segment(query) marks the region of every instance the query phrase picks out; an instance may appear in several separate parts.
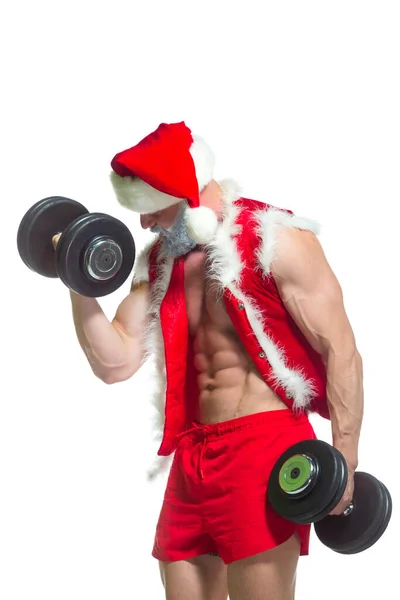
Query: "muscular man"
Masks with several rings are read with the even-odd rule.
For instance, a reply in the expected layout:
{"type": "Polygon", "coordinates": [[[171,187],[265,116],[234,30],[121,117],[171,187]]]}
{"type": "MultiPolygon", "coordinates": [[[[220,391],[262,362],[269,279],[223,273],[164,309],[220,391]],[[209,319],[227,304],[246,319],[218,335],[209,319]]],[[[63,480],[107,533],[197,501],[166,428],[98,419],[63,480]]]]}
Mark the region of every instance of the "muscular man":
{"type": "Polygon", "coordinates": [[[268,479],[274,462],[293,443],[315,437],[308,413],[315,412],[332,422],[332,442],[345,456],[350,474],[346,492],[333,513],[340,514],[351,502],[363,408],[362,362],[344,306],[341,289],[317,239],[318,225],[283,209],[242,197],[233,182],[218,182],[213,178],[214,156],[202,139],[195,137],[184,123],[164,124],[137,144],[113,157],[111,179],[119,202],[140,214],[141,225],[157,234],[137,259],[131,292],[121,304],[110,324],[96,300],[71,294],[75,326],[79,341],[96,375],[108,384],[125,380],[135,374],[152,351],[155,355],[157,398],[161,443],[158,453],[161,459],[173,457],[154,543],[153,556],[159,560],[167,600],[226,600],[229,592],[231,600],[288,600],[294,598],[298,558],[309,553],[310,526],[297,526],[279,517],[266,502],[268,479]]]}

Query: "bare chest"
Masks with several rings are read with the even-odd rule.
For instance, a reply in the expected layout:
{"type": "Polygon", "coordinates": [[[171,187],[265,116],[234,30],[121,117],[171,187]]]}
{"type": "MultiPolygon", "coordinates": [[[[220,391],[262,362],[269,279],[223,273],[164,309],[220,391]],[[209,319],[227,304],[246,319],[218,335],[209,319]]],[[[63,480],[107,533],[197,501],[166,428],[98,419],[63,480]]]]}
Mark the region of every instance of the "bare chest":
{"type": "Polygon", "coordinates": [[[220,284],[211,278],[206,269],[206,254],[202,251],[194,251],[186,258],[185,265],[185,295],[190,334],[195,334],[198,328],[206,316],[211,321],[218,324],[221,328],[232,327],[232,324],[226,312],[220,291],[220,284]]]}

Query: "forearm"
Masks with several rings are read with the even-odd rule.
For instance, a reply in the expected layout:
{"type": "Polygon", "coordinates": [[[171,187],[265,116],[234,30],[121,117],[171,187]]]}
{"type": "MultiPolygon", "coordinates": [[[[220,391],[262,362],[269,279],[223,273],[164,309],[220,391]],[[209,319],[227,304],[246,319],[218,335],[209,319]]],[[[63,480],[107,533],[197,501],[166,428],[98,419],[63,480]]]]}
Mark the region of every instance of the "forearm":
{"type": "Polygon", "coordinates": [[[358,447],[363,417],[364,403],[362,358],[356,348],[346,351],[330,351],[326,362],[327,372],[327,396],[331,420],[333,446],[339,450],[345,457],[349,466],[355,470],[358,465],[358,447]]]}

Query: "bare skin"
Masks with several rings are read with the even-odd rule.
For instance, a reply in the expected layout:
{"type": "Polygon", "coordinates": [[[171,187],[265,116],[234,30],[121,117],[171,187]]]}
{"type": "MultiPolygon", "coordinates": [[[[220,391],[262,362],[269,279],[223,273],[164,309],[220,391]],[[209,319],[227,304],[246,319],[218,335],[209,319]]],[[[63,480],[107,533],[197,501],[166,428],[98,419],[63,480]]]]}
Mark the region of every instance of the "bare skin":
{"type": "MultiPolygon", "coordinates": [[[[333,444],[342,451],[348,463],[350,474],[349,483],[343,499],[332,513],[339,514],[349,505],[353,491],[353,475],[358,459],[358,443],[361,425],[363,404],[361,359],[356,347],[353,333],[344,309],[340,287],[326,260],[318,241],[312,233],[290,230],[280,234],[277,241],[277,259],[271,267],[282,298],[294,319],[314,348],[323,356],[328,372],[328,399],[332,417],[333,444]]],[[[244,349],[222,303],[216,296],[216,286],[206,278],[204,253],[195,250],[185,258],[185,285],[187,309],[190,330],[195,337],[195,361],[200,373],[199,420],[204,423],[214,423],[264,411],[282,409],[287,407],[262,380],[244,349]]],[[[226,600],[228,593],[231,600],[290,600],[294,598],[296,574],[300,548],[299,539],[295,536],[275,549],[226,566],[219,557],[203,556],[191,560],[159,564],[167,600],[226,600]]],[[[119,307],[113,321],[109,322],[96,300],[71,294],[74,320],[79,342],[95,374],[108,384],[132,377],[142,364],[142,349],[148,302],[148,288],[146,284],[132,291],[119,307]]],[[[141,226],[147,228],[157,224],[169,229],[178,213],[179,204],[150,215],[141,215],[141,226]]],[[[201,203],[220,213],[220,190],[216,182],[212,182],[201,195],[201,203]]]]}
{"type": "Polygon", "coordinates": [[[199,420],[203,423],[211,423],[220,422],[247,415],[269,410],[286,409],[286,405],[282,401],[266,384],[253,365],[241,342],[221,300],[217,298],[216,286],[211,281],[207,281],[204,271],[204,252],[195,251],[188,256],[185,263],[187,309],[190,331],[194,335],[195,365],[199,372],[199,420]]]}
{"type": "Polygon", "coordinates": [[[296,230],[288,231],[282,230],[278,236],[279,259],[272,265],[272,272],[283,302],[298,326],[314,349],[321,355],[327,370],[327,395],[332,427],[332,443],[345,457],[349,472],[348,484],[343,497],[331,514],[340,515],[347,508],[353,497],[354,485],[354,473],[358,465],[358,448],[363,416],[364,401],[363,384],[363,368],[362,359],[356,345],[355,337],[344,307],[342,290],[326,258],[318,240],[311,232],[296,230]]]}

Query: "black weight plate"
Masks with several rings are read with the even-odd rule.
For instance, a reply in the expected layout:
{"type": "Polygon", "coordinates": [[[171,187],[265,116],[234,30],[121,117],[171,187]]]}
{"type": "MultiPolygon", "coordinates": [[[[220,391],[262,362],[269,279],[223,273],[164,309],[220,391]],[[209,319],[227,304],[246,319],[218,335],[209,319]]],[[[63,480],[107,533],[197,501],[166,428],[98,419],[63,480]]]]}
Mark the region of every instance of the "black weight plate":
{"type": "Polygon", "coordinates": [[[341,468],[343,468],[343,476],[338,477],[337,482],[338,483],[337,488],[333,495],[330,503],[325,506],[321,506],[321,510],[319,512],[315,512],[313,516],[312,522],[316,523],[323,519],[327,517],[332,510],[336,507],[342,498],[347,484],[348,478],[348,474],[347,465],[343,458],[341,468]]]}
{"type": "Polygon", "coordinates": [[[392,508],[392,502],[390,494],[385,486],[370,474],[356,471],[354,479],[355,484],[353,500],[354,508],[348,516],[329,516],[315,524],[315,531],[317,536],[323,544],[336,552],[343,554],[354,554],[364,551],[376,543],[385,531],[391,518],[392,508]]]}
{"type": "Polygon", "coordinates": [[[376,520],[374,529],[372,527],[365,531],[364,535],[358,541],[355,546],[349,547],[346,551],[342,551],[342,554],[352,554],[366,550],[378,541],[386,530],[391,518],[392,510],[392,500],[389,492],[382,482],[379,482],[382,490],[382,505],[381,518],[376,520]]]}
{"type": "Polygon", "coordinates": [[[124,283],[132,270],[135,258],[135,245],[132,235],[126,225],[114,217],[101,213],[90,213],[77,219],[64,231],[56,249],[56,267],[59,276],[66,286],[76,293],[88,297],[101,297],[112,293],[124,283]],[[122,253],[122,263],[120,268],[112,278],[107,280],[97,280],[90,276],[85,266],[85,254],[92,241],[102,235],[113,240],[120,246],[122,253]]]}
{"type": "Polygon", "coordinates": [[[326,517],[342,498],[347,482],[347,465],[342,455],[332,445],[320,440],[305,440],[289,448],[278,460],[272,469],[268,487],[268,499],[271,505],[282,517],[299,524],[313,523],[326,517]],[[303,454],[313,458],[318,465],[318,475],[308,494],[304,494],[300,497],[290,496],[281,489],[279,483],[279,472],[284,463],[292,456],[297,454],[303,454]]]}
{"type": "Polygon", "coordinates": [[[76,218],[88,212],[82,204],[68,198],[57,196],[42,199],[33,205],[25,214],[20,223],[17,234],[17,245],[20,256],[26,266],[35,272],[43,276],[53,278],[58,277],[55,262],[55,254],[52,239],[55,234],[62,232],[76,218]]]}

